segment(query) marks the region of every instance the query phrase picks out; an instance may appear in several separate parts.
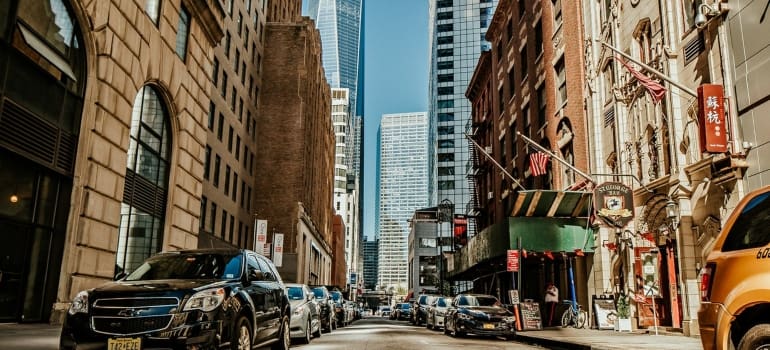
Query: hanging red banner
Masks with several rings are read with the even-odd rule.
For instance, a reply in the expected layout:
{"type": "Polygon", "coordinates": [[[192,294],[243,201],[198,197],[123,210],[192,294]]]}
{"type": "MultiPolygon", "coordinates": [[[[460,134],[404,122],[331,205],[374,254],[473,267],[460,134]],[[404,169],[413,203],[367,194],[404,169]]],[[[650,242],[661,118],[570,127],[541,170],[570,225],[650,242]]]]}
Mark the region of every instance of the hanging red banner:
{"type": "Polygon", "coordinates": [[[700,145],[702,151],[713,153],[723,153],[727,152],[727,128],[725,119],[724,96],[723,88],[721,85],[709,84],[703,84],[697,88],[698,100],[698,122],[700,134],[700,145]]]}

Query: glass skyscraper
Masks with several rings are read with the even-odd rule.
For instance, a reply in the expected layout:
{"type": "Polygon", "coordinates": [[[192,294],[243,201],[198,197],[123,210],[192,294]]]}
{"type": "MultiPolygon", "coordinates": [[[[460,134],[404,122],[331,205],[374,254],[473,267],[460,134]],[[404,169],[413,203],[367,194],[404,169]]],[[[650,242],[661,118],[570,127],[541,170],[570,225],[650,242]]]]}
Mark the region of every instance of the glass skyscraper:
{"type": "MultiPolygon", "coordinates": [[[[467,177],[471,167],[469,143],[465,137],[465,133],[470,132],[471,116],[471,106],[464,94],[471,78],[481,52],[491,49],[490,43],[485,40],[485,35],[497,5],[497,0],[429,0],[429,6],[431,47],[429,92],[430,148],[430,177],[428,189],[433,206],[444,200],[452,201],[455,214],[469,214],[472,210],[473,190],[467,177]]],[[[469,233],[473,234],[474,225],[469,225],[469,233]]]]}
{"type": "Polygon", "coordinates": [[[415,210],[428,206],[429,200],[428,194],[425,190],[428,186],[428,120],[426,112],[387,114],[382,116],[379,133],[380,144],[379,155],[380,190],[379,195],[379,256],[378,287],[397,292],[405,292],[408,285],[408,243],[409,225],[407,221],[411,218],[415,210]]]}

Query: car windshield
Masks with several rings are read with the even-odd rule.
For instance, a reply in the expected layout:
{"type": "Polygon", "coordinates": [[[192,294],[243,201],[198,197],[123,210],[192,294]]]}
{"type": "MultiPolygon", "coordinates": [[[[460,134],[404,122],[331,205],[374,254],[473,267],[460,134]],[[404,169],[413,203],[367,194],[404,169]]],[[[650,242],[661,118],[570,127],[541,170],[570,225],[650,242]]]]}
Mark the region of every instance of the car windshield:
{"type": "Polygon", "coordinates": [[[342,296],[340,292],[330,292],[331,296],[334,301],[340,301],[340,300],[342,296]]]}
{"type": "Polygon", "coordinates": [[[410,309],[410,305],[408,304],[401,304],[401,309],[410,309]]]}
{"type": "Polygon", "coordinates": [[[127,281],[163,280],[168,279],[230,279],[239,278],[241,273],[241,256],[236,253],[182,253],[178,254],[165,254],[152,257],[148,259],[134,271],[124,278],[127,281]]]}
{"type": "Polygon", "coordinates": [[[323,299],[324,297],[324,292],[322,288],[314,288],[313,291],[314,294],[316,299],[323,299]]]}
{"type": "Polygon", "coordinates": [[[302,300],[304,299],[303,290],[301,287],[288,287],[287,290],[287,294],[289,299],[292,300],[302,300]]]}
{"type": "Polygon", "coordinates": [[[436,305],[439,307],[446,307],[447,305],[447,300],[444,298],[438,298],[437,302],[436,300],[436,305]]]}
{"type": "Polygon", "coordinates": [[[499,302],[496,298],[489,296],[462,296],[458,302],[458,305],[463,306],[487,306],[485,307],[494,306],[500,306],[499,302]]]}

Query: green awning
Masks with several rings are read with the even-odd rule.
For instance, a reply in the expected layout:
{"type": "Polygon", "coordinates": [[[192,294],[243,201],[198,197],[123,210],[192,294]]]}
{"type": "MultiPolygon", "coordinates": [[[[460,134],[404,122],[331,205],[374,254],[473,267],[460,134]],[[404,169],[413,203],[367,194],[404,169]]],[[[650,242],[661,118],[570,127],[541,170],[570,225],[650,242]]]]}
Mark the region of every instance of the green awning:
{"type": "Polygon", "coordinates": [[[541,190],[519,191],[511,216],[516,217],[533,217],[578,218],[587,218],[590,214],[592,203],[592,192],[575,191],[541,190]]]}

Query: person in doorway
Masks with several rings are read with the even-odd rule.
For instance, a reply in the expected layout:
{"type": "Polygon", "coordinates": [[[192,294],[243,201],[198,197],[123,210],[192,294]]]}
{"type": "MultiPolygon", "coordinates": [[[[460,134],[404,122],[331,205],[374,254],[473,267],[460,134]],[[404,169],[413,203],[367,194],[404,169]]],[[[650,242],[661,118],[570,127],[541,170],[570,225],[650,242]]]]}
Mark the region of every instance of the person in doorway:
{"type": "Polygon", "coordinates": [[[546,310],[548,310],[548,316],[549,314],[547,326],[550,327],[554,326],[553,321],[556,310],[556,306],[559,300],[559,294],[558,289],[553,283],[549,282],[546,289],[545,294],[545,300],[546,310]]]}

